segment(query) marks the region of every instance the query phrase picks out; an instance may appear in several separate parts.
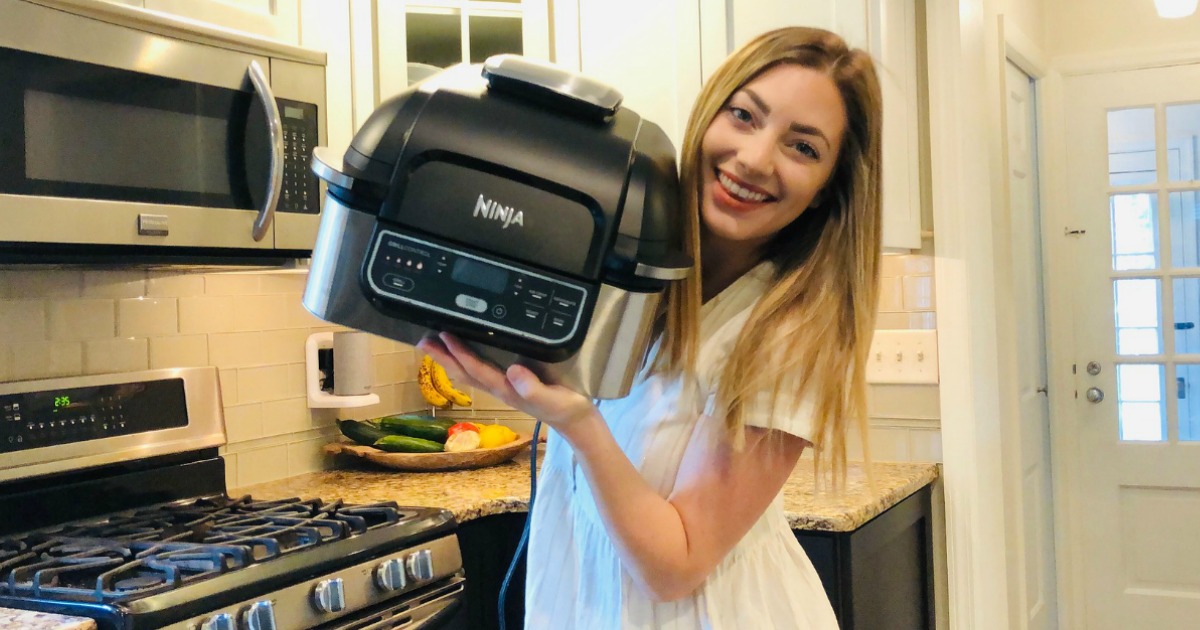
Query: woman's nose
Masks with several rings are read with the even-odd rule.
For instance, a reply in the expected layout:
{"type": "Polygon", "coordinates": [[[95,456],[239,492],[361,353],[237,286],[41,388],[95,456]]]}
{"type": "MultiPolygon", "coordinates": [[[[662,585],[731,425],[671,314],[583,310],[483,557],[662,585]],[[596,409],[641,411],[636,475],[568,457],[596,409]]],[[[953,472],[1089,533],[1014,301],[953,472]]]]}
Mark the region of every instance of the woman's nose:
{"type": "Polygon", "coordinates": [[[738,161],[748,175],[766,176],[771,174],[773,165],[774,142],[763,134],[755,134],[744,138],[737,154],[738,161]]]}

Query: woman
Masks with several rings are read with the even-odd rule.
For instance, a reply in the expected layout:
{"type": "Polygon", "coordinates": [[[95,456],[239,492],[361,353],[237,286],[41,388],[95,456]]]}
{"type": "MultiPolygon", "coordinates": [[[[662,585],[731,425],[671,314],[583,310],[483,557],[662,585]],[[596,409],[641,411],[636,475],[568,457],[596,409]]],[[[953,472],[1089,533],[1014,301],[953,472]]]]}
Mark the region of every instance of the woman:
{"type": "Polygon", "coordinates": [[[880,242],[880,93],[871,58],[825,30],[791,27],[764,34],[733,54],[714,74],[695,103],[682,149],[681,176],[689,223],[683,246],[699,260],[698,273],[668,289],[662,334],[628,398],[598,404],[564,388],[546,385],[520,365],[502,372],[481,361],[449,334],[418,344],[453,374],[552,426],[533,514],[526,591],[526,628],[637,628],[836,629],[834,614],[818,578],[785,521],[780,491],[805,448],[814,444],[818,463],[831,464],[837,478],[844,476],[846,429],[852,418],[863,432],[865,417],[865,363],[876,311],[880,242]]]}

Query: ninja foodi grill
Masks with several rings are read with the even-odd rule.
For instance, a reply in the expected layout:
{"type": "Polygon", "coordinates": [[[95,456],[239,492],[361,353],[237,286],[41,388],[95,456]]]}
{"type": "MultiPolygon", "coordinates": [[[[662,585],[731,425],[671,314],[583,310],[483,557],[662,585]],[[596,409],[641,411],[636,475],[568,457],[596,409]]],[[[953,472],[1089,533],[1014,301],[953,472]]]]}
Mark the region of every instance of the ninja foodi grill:
{"type": "Polygon", "coordinates": [[[412,344],[433,330],[454,332],[501,368],[521,362],[543,378],[599,399],[625,396],[649,346],[653,321],[666,285],[689,274],[692,261],[681,252],[682,225],[674,147],[660,128],[620,105],[621,97],[613,88],[554,66],[511,55],[499,55],[481,66],[461,66],[441,72],[382,104],[366,121],[341,159],[320,148],[314,153],[313,170],[329,184],[304,299],[305,308],[323,319],[412,344]]]}

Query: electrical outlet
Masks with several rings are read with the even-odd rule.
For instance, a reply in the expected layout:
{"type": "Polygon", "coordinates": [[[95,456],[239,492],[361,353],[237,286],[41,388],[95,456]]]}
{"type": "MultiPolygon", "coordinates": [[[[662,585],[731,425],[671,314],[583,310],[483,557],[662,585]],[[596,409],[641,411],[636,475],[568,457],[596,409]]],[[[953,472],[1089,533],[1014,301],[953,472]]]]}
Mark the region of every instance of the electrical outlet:
{"type": "Polygon", "coordinates": [[[937,334],[935,330],[876,330],[868,358],[866,373],[867,381],[871,383],[904,384],[935,384],[939,382],[938,367],[937,334]]]}

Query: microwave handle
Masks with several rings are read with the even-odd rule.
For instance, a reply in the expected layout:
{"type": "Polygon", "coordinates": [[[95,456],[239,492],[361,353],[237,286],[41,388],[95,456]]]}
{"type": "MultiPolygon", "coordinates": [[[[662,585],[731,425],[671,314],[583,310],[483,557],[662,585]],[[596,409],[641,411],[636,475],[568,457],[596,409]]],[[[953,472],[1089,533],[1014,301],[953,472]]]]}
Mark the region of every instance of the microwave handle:
{"type": "Polygon", "coordinates": [[[275,98],[265,74],[256,60],[252,60],[247,71],[249,78],[262,105],[267,118],[270,140],[270,172],[269,184],[265,200],[257,215],[253,228],[253,239],[260,242],[266,235],[272,224],[282,190],[284,175],[284,141],[281,116],[275,98]]]}

